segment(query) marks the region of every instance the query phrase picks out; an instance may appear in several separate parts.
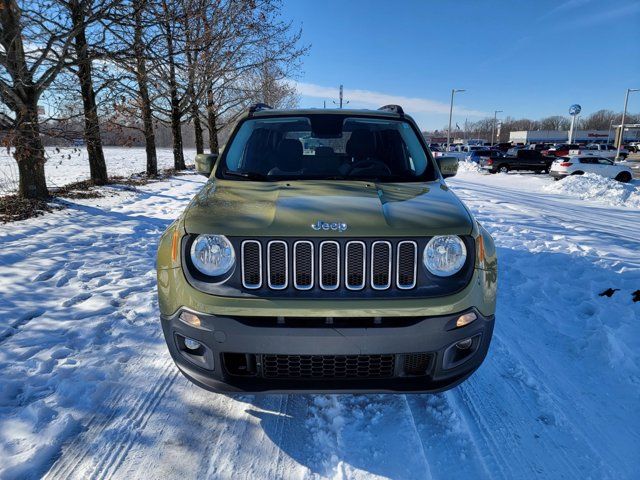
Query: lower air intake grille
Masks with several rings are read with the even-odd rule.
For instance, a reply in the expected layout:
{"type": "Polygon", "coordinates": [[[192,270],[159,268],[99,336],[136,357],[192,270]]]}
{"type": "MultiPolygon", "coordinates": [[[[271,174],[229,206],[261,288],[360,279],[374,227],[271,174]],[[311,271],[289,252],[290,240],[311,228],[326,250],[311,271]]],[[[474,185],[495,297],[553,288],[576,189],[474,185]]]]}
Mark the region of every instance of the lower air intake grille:
{"type": "Polygon", "coordinates": [[[426,374],[430,366],[432,356],[428,353],[414,353],[410,354],[404,354],[404,364],[403,368],[405,374],[410,375],[415,375],[417,376],[426,374]]]}
{"type": "Polygon", "coordinates": [[[395,360],[395,355],[391,354],[379,355],[286,355],[264,354],[262,358],[262,369],[264,377],[271,378],[382,378],[394,376],[395,360]]]}

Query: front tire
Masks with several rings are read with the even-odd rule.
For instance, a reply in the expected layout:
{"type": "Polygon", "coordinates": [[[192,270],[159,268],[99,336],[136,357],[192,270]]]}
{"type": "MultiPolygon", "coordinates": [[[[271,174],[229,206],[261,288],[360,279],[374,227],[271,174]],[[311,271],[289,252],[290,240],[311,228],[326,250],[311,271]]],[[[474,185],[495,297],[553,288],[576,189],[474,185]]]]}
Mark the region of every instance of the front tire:
{"type": "Polygon", "coordinates": [[[615,181],[616,180],[623,183],[627,183],[631,181],[632,177],[630,173],[626,172],[621,172],[615,177],[615,181]]]}

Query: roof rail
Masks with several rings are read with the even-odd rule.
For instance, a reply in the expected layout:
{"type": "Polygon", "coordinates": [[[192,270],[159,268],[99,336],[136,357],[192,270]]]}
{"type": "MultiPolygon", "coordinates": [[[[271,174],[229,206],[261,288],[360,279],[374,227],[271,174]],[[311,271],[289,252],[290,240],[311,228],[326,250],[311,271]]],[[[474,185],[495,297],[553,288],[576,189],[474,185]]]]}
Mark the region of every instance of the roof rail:
{"type": "Polygon", "coordinates": [[[271,109],[273,108],[269,105],[265,103],[258,103],[251,105],[249,108],[249,115],[253,114],[255,112],[267,109],[271,109]]]}
{"type": "Polygon", "coordinates": [[[395,113],[401,116],[404,116],[404,111],[402,107],[398,105],[390,104],[391,105],[386,105],[379,108],[378,110],[383,111],[387,111],[393,113],[395,113]]]}

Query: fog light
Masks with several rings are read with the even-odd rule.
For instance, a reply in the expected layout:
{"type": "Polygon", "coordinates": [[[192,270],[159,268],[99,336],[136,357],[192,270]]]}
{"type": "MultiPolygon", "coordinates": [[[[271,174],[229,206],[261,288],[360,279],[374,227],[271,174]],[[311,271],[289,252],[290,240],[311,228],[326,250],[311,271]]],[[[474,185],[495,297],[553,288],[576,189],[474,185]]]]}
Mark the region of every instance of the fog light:
{"type": "Polygon", "coordinates": [[[184,322],[192,326],[199,328],[201,327],[201,323],[200,318],[196,315],[192,313],[186,311],[182,311],[180,315],[180,319],[184,322]]]}
{"type": "Polygon", "coordinates": [[[184,343],[185,347],[189,350],[198,350],[201,346],[201,344],[197,341],[193,339],[186,337],[184,339],[184,343]]]}
{"type": "Polygon", "coordinates": [[[471,337],[456,343],[456,347],[460,350],[465,350],[469,349],[472,345],[473,341],[471,337]]]}
{"type": "Polygon", "coordinates": [[[462,327],[467,325],[471,323],[477,319],[477,315],[473,312],[469,312],[469,313],[464,314],[459,317],[456,322],[456,327],[462,327]]]}

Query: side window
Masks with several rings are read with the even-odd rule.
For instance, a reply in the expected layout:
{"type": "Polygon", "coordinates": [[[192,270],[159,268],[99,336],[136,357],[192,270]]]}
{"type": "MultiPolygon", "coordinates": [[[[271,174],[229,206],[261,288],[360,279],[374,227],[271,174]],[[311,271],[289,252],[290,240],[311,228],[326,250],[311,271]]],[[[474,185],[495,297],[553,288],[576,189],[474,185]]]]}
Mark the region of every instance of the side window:
{"type": "Polygon", "coordinates": [[[598,158],[597,161],[599,164],[606,165],[613,165],[613,161],[612,163],[610,160],[603,158],[598,158]]]}

